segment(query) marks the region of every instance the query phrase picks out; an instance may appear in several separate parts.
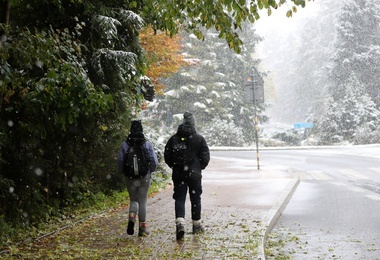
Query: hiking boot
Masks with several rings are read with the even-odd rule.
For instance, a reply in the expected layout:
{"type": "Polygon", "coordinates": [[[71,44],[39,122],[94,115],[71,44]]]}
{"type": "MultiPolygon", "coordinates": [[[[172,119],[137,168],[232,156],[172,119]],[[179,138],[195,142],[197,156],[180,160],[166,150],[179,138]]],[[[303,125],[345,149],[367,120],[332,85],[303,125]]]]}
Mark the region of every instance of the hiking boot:
{"type": "Polygon", "coordinates": [[[181,240],[184,236],[185,232],[184,226],[181,224],[177,224],[176,227],[176,238],[177,240],[181,240]]]}
{"type": "Polygon", "coordinates": [[[129,218],[127,230],[127,234],[132,235],[134,234],[134,230],[135,218],[129,218]]]}
{"type": "Polygon", "coordinates": [[[193,225],[193,234],[197,234],[204,233],[205,231],[203,226],[199,225],[193,225]]]}
{"type": "Polygon", "coordinates": [[[150,233],[147,229],[146,227],[139,227],[138,237],[139,235],[139,237],[148,236],[150,235],[150,233]]]}

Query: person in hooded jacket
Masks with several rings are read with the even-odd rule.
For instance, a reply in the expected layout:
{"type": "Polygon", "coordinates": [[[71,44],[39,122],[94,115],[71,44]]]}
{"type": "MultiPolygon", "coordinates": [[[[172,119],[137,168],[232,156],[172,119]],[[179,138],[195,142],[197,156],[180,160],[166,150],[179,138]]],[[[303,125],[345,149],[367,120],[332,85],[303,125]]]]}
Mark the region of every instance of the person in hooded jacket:
{"type": "Polygon", "coordinates": [[[185,111],[183,122],[178,128],[177,133],[170,138],[165,146],[164,157],[166,163],[172,170],[172,179],[174,187],[173,199],[175,200],[176,234],[177,241],[182,239],[185,233],[184,223],[185,221],[185,205],[187,192],[189,191],[191,206],[191,215],[193,227],[193,234],[203,233],[204,229],[201,223],[201,205],[202,183],[202,170],[206,168],[210,160],[209,148],[204,137],[196,132],[195,125],[195,117],[190,113],[185,111]],[[177,156],[182,151],[185,156],[177,156]]]}
{"type": "Polygon", "coordinates": [[[151,143],[147,140],[145,138],[142,125],[140,121],[134,120],[131,125],[130,133],[127,138],[127,140],[123,142],[117,156],[118,169],[120,173],[124,174],[124,162],[129,147],[132,142],[138,142],[142,143],[147,152],[148,170],[147,174],[145,176],[136,178],[126,178],[126,184],[130,199],[129,214],[127,232],[130,236],[134,234],[134,226],[136,221],[136,217],[138,216],[139,224],[139,229],[138,236],[145,236],[150,234],[146,227],[146,218],[147,204],[148,192],[151,182],[151,173],[157,169],[158,165],[158,159],[151,143]]]}

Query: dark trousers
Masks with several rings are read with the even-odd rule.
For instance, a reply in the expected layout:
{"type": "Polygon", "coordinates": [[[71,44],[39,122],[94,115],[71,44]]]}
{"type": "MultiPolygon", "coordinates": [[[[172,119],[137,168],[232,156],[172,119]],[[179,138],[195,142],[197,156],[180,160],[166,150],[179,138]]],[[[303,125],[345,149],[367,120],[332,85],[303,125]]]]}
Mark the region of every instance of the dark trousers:
{"type": "Polygon", "coordinates": [[[201,220],[201,205],[202,183],[202,179],[198,178],[194,179],[189,178],[184,180],[173,180],[174,187],[174,191],[173,198],[175,201],[175,212],[176,218],[185,218],[185,206],[187,191],[189,191],[191,206],[192,220],[201,220]]]}

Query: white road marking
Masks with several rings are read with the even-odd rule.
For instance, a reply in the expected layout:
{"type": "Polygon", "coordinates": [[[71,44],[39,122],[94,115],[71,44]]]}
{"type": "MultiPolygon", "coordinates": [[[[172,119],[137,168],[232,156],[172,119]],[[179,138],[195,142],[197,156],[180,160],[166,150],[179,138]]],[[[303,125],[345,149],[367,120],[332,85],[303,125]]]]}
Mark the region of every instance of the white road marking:
{"type": "Polygon", "coordinates": [[[359,187],[351,186],[347,186],[347,189],[355,192],[367,192],[367,190],[359,187]]]}
{"type": "Polygon", "coordinates": [[[369,198],[373,200],[380,201],[380,195],[374,194],[370,194],[372,195],[366,195],[367,198],[369,198]]]}
{"type": "Polygon", "coordinates": [[[380,167],[370,167],[369,170],[379,173],[380,173],[380,167]]]}
{"type": "Polygon", "coordinates": [[[338,181],[333,181],[335,182],[330,182],[333,184],[337,186],[349,186],[347,185],[349,184],[338,181]]]}
{"type": "Polygon", "coordinates": [[[369,179],[368,177],[362,174],[357,172],[357,171],[350,169],[343,169],[339,170],[339,172],[348,177],[352,179],[357,180],[369,179]]]}
{"type": "Polygon", "coordinates": [[[314,179],[319,180],[332,180],[333,178],[322,171],[315,170],[313,171],[307,171],[307,174],[310,174],[314,179]]]}

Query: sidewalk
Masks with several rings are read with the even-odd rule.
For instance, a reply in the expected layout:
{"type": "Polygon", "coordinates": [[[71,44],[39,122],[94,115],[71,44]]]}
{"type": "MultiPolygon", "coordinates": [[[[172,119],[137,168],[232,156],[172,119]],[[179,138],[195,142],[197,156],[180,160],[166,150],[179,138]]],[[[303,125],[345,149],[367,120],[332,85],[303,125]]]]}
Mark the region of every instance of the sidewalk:
{"type": "MultiPolygon", "coordinates": [[[[148,212],[147,221],[152,234],[142,239],[135,236],[128,236],[125,232],[119,236],[123,240],[132,240],[134,244],[139,243],[145,253],[142,259],[265,259],[263,244],[267,234],[272,228],[298,183],[289,173],[274,169],[267,170],[265,166],[258,170],[254,160],[248,162],[252,165],[237,165],[236,160],[230,162],[219,158],[213,157],[208,167],[203,173],[202,219],[206,232],[202,235],[193,235],[190,213],[190,201],[187,197],[186,212],[186,232],[184,241],[176,241],[175,236],[174,201],[172,197],[172,186],[148,200],[148,212]]],[[[127,218],[126,212],[120,212],[120,218],[127,218]]]]}
{"type": "Polygon", "coordinates": [[[287,202],[297,186],[299,181],[286,171],[273,165],[261,165],[261,169],[257,170],[256,160],[229,160],[216,157],[212,157],[209,165],[203,173],[202,219],[206,234],[193,235],[189,198],[186,205],[186,231],[184,240],[177,241],[175,235],[174,201],[172,197],[172,186],[148,199],[147,226],[151,232],[150,236],[141,238],[137,236],[137,232],[131,236],[126,233],[128,218],[127,205],[118,208],[85,218],[55,232],[35,240],[27,238],[24,242],[10,249],[8,254],[4,255],[4,259],[134,259],[152,260],[191,259],[246,259],[265,260],[264,248],[266,236],[273,227],[287,202]]]}

